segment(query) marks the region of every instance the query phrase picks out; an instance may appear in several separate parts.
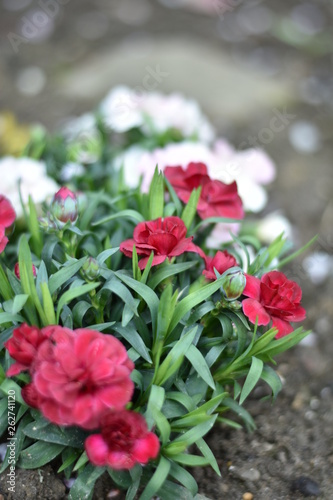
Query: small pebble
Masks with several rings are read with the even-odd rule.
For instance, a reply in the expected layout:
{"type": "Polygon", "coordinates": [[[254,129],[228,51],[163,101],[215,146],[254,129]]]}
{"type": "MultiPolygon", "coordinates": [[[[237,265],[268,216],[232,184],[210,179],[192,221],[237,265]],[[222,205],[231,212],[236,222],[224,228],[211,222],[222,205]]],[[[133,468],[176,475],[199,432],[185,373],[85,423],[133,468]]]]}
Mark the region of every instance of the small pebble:
{"type": "Polygon", "coordinates": [[[291,490],[293,491],[297,491],[301,493],[305,496],[319,496],[320,492],[320,490],[318,484],[314,481],[308,477],[304,476],[300,476],[302,477],[297,478],[292,482],[291,486],[291,490]]]}
{"type": "Polygon", "coordinates": [[[230,466],[232,467],[229,467],[229,471],[235,476],[245,481],[258,481],[261,477],[260,473],[257,469],[253,468],[239,468],[234,466],[230,466]]]}
{"type": "Polygon", "coordinates": [[[242,498],[244,499],[242,500],[253,500],[253,498],[254,498],[252,493],[248,492],[247,492],[245,493],[244,493],[242,498]]]}

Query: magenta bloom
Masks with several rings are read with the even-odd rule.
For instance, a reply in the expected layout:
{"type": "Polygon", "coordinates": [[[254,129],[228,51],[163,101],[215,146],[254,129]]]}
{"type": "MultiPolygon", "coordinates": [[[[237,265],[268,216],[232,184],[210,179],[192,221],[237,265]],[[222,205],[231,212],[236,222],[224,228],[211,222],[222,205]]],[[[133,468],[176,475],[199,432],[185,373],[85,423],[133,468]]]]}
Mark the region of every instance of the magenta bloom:
{"type": "Polygon", "coordinates": [[[235,181],[230,184],[226,184],[217,180],[213,180],[209,177],[206,164],[200,163],[196,163],[192,162],[184,169],[180,166],[166,167],[164,171],[165,176],[169,181],[175,190],[178,196],[184,203],[188,202],[194,188],[202,187],[202,189],[197,209],[199,216],[203,219],[216,216],[230,218],[242,219],[245,216],[241,199],[238,194],[237,185],[235,181]]]}
{"type": "Polygon", "coordinates": [[[0,253],[3,252],[8,242],[8,239],[5,234],[5,229],[11,226],[15,220],[16,216],[15,211],[10,202],[4,195],[0,195],[0,253]]]}
{"type": "Polygon", "coordinates": [[[203,252],[196,246],[192,242],[193,237],[186,238],[187,229],[183,221],[178,217],[167,217],[163,219],[161,218],[155,220],[139,223],[134,230],[133,239],[125,240],[120,246],[120,250],[128,257],[132,257],[134,244],[135,245],[138,256],[146,256],[138,262],[141,270],[146,267],[151,252],[154,252],[154,257],[152,262],[152,266],[160,264],[168,258],[178,256],[187,251],[198,253],[203,252]]]}
{"type": "Polygon", "coordinates": [[[73,331],[57,326],[52,326],[45,329],[50,340],[42,343],[38,350],[32,376],[32,382],[34,386],[34,398],[38,403],[39,409],[48,420],[59,425],[77,425],[87,429],[94,429],[98,427],[101,417],[111,409],[121,409],[130,401],[135,386],[129,377],[135,365],[128,357],[126,349],[120,341],[111,335],[104,335],[99,332],[87,329],[80,329],[73,331]]]}
{"type": "Polygon", "coordinates": [[[14,376],[23,371],[30,370],[37,354],[38,349],[43,342],[47,339],[47,334],[34,326],[30,326],[26,324],[22,324],[13,331],[13,336],[5,342],[4,346],[8,350],[10,355],[16,362],[11,366],[7,372],[8,377],[14,376]]]}
{"type": "Polygon", "coordinates": [[[208,280],[217,280],[216,275],[214,271],[214,267],[218,272],[219,274],[223,274],[227,270],[238,265],[236,259],[230,254],[226,251],[217,251],[215,257],[205,256],[205,261],[206,267],[203,273],[208,280]]]}
{"type": "Polygon", "coordinates": [[[306,316],[306,311],[300,304],[302,296],[302,291],[298,284],[288,279],[282,272],[276,271],[272,271],[263,275],[261,279],[246,274],[246,286],[243,292],[248,298],[242,301],[242,305],[244,313],[252,323],[256,323],[256,318],[258,318],[258,325],[268,325],[272,320],[272,326],[278,328],[278,333],[275,338],[280,338],[292,332],[293,328],[289,322],[299,322],[304,320],[306,316]]]}
{"type": "Polygon", "coordinates": [[[131,411],[123,410],[119,412],[112,412],[105,416],[101,423],[101,433],[92,435],[87,438],[85,442],[85,449],[89,459],[95,466],[108,466],[113,469],[131,469],[138,463],[145,464],[151,459],[156,458],[159,452],[160,446],[159,440],[155,434],[148,431],[147,425],[144,418],[141,414],[131,411]]]}

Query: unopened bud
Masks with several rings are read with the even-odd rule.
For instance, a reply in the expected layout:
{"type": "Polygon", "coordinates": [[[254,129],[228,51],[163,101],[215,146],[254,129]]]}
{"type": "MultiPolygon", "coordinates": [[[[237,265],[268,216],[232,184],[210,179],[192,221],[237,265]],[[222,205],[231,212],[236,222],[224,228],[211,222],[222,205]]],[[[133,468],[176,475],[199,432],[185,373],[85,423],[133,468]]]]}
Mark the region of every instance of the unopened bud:
{"type": "MultiPolygon", "coordinates": [[[[17,278],[20,280],[20,276],[19,263],[17,262],[14,267],[14,272],[17,278]]],[[[33,276],[36,277],[37,273],[36,268],[33,264],[32,266],[33,276]]]]}
{"type": "Polygon", "coordinates": [[[94,257],[89,257],[89,259],[83,264],[82,269],[82,273],[85,278],[90,281],[92,281],[98,277],[100,273],[100,269],[99,264],[96,259],[92,258],[94,257]]]}
{"type": "Polygon", "coordinates": [[[51,204],[51,212],[59,227],[62,228],[68,222],[75,224],[77,220],[78,216],[78,204],[76,196],[73,192],[66,187],[62,187],[54,196],[53,200],[51,204]]]}
{"type": "Polygon", "coordinates": [[[226,299],[230,300],[234,300],[240,297],[246,285],[246,278],[244,274],[241,270],[233,270],[235,271],[226,272],[224,278],[222,289],[226,299]]]}

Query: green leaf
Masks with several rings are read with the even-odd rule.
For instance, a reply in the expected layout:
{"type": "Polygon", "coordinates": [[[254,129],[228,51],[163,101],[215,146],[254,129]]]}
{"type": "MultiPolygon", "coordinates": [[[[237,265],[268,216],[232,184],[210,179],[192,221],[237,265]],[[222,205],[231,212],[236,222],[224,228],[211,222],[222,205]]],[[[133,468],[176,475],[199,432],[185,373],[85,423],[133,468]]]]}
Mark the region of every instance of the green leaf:
{"type": "Polygon", "coordinates": [[[197,207],[200,197],[202,188],[201,186],[197,189],[193,190],[189,199],[182,214],[181,218],[185,224],[188,230],[189,229],[195,217],[197,211],[197,207]]]}
{"type": "Polygon", "coordinates": [[[36,440],[47,441],[45,442],[60,444],[71,447],[76,448],[82,449],[84,446],[84,441],[89,434],[77,427],[63,428],[52,424],[39,426],[35,423],[37,422],[33,422],[24,429],[24,432],[27,436],[36,440]]]}
{"type": "Polygon", "coordinates": [[[15,295],[14,299],[13,299],[2,304],[5,311],[14,315],[21,311],[26,303],[29,297],[29,295],[25,294],[24,294],[15,295]]]}
{"type": "Polygon", "coordinates": [[[187,466],[198,467],[209,465],[209,461],[207,458],[200,456],[189,454],[180,453],[172,456],[172,460],[187,466]]]}
{"type": "Polygon", "coordinates": [[[151,500],[162,486],[164,482],[167,478],[170,470],[171,465],[170,461],[165,458],[161,456],[159,463],[154,474],[148,483],[139,500],[151,500]]]}
{"type": "Polygon", "coordinates": [[[85,468],[79,475],[71,489],[68,496],[68,500],[91,500],[93,494],[94,486],[97,480],[105,471],[105,467],[96,467],[89,463],[85,468]]]}
{"type": "Polygon", "coordinates": [[[263,361],[255,357],[252,357],[252,361],[251,366],[245,381],[240,397],[240,404],[242,404],[256,385],[260,378],[263,370],[263,361]]]}
{"type": "Polygon", "coordinates": [[[67,263],[60,270],[54,274],[49,278],[49,289],[52,296],[58,289],[78,272],[86,261],[88,257],[84,257],[79,260],[74,260],[67,263]]]}
{"type": "Polygon", "coordinates": [[[314,237],[306,244],[300,249],[290,255],[284,259],[279,262],[278,267],[279,269],[287,264],[294,259],[300,255],[316,241],[318,237],[318,235],[317,235],[314,237]]]}
{"type": "Polygon", "coordinates": [[[215,384],[212,376],[208,366],[203,356],[199,350],[192,344],[189,347],[185,354],[185,355],[192,365],[195,370],[206,383],[214,390],[215,388],[215,384]]]}
{"type": "Polygon", "coordinates": [[[115,219],[126,218],[128,218],[132,220],[137,223],[144,222],[145,220],[143,216],[138,212],[134,210],[127,209],[108,216],[97,221],[93,223],[92,222],[92,226],[97,226],[105,223],[115,219]]]}
{"type": "Polygon", "coordinates": [[[1,264],[0,267],[0,293],[4,300],[10,300],[13,296],[14,295],[10,285],[9,281],[5,272],[1,264]]]}
{"type": "Polygon", "coordinates": [[[146,420],[148,428],[151,430],[155,423],[155,420],[153,414],[153,409],[161,410],[163,406],[165,399],[165,389],[156,385],[152,385],[150,392],[149,397],[147,408],[145,415],[146,420]]]}
{"type": "Polygon", "coordinates": [[[249,413],[241,406],[239,405],[237,401],[235,401],[231,398],[225,398],[223,402],[224,406],[230,409],[238,415],[244,422],[248,430],[251,431],[255,430],[256,426],[253,419],[249,413]]]}
{"type": "Polygon", "coordinates": [[[177,462],[172,461],[170,470],[169,475],[171,476],[184,486],[187,490],[189,490],[193,497],[197,494],[198,490],[198,486],[195,480],[191,474],[182,467],[176,463],[177,462]]]}
{"type": "Polygon", "coordinates": [[[224,275],[221,275],[217,280],[212,283],[208,284],[204,286],[199,290],[189,295],[179,302],[176,307],[174,315],[169,328],[169,333],[171,333],[175,327],[179,324],[182,318],[193,308],[200,303],[207,299],[221,287],[224,280],[224,275]]]}
{"type": "Polygon", "coordinates": [[[161,385],[165,383],[180,367],[182,365],[184,356],[187,351],[192,343],[196,335],[199,326],[195,326],[176,343],[160,366],[158,370],[156,375],[155,380],[156,385],[161,385]]]}
{"type": "Polygon", "coordinates": [[[164,203],[164,185],[163,174],[159,172],[158,167],[156,166],[153,178],[150,186],[149,195],[149,220],[154,220],[163,217],[164,203]]]}
{"type": "Polygon", "coordinates": [[[153,363],[149,353],[148,349],[140,336],[137,331],[132,328],[125,328],[119,325],[116,325],[112,328],[123,337],[138,353],[144,359],[149,363],[153,363]]]}
{"type": "Polygon", "coordinates": [[[49,463],[61,453],[65,447],[65,445],[56,444],[52,443],[47,443],[43,441],[38,441],[27,448],[21,452],[20,457],[18,464],[19,467],[25,469],[36,469],[45,465],[49,463]]]}
{"type": "Polygon", "coordinates": [[[88,293],[96,288],[101,284],[99,283],[89,283],[69,290],[64,293],[61,297],[58,304],[57,311],[57,324],[59,321],[59,319],[61,311],[65,305],[69,303],[74,299],[87,293],[88,293]]]}
{"type": "Polygon", "coordinates": [[[40,258],[43,246],[43,240],[41,231],[39,225],[38,216],[36,208],[31,196],[29,196],[29,216],[27,220],[30,233],[31,233],[31,246],[35,255],[40,258]]]}
{"type": "Polygon", "coordinates": [[[205,441],[201,438],[195,442],[197,446],[203,455],[203,456],[209,460],[209,463],[215,472],[221,477],[221,473],[219,468],[215,457],[213,453],[205,441]]]}
{"type": "Polygon", "coordinates": [[[115,273],[118,278],[140,295],[147,304],[148,308],[150,309],[152,321],[152,328],[153,334],[156,332],[157,318],[159,304],[159,300],[157,296],[151,288],[139,282],[128,276],[124,273],[120,271],[115,273]]]}
{"type": "Polygon", "coordinates": [[[43,305],[44,311],[49,325],[56,324],[56,320],[54,306],[52,298],[49,289],[47,282],[43,282],[40,284],[42,293],[43,305]]]}
{"type": "Polygon", "coordinates": [[[278,394],[282,388],[282,383],[280,378],[276,372],[269,366],[264,366],[263,370],[261,374],[261,379],[265,381],[270,387],[272,390],[273,401],[275,400],[278,394]]]}
{"type": "Polygon", "coordinates": [[[154,290],[161,282],[170,277],[174,275],[179,274],[188,270],[198,264],[195,262],[189,262],[174,264],[170,265],[168,261],[163,268],[163,266],[158,269],[150,279],[148,282],[148,286],[154,290]]]}

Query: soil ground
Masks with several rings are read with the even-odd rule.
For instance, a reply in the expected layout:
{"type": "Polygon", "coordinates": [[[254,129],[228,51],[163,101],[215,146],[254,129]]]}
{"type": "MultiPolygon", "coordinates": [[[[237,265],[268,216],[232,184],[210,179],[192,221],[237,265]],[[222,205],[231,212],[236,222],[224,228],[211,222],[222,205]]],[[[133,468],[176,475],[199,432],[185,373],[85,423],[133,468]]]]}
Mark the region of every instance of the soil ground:
{"type": "MultiPolygon", "coordinates": [[[[205,90],[212,83],[208,74],[180,63],[161,90],[181,89],[198,100],[223,135],[236,145],[252,136],[258,136],[271,120],[274,109],[287,107],[294,118],[264,146],[278,166],[277,179],[270,190],[270,199],[266,212],[281,208],[294,225],[297,246],[304,244],[316,233],[320,236],[311,251],[333,255],[332,97],[333,91],[332,68],[332,3],[327,0],[304,3],[295,0],[240,3],[223,17],[218,12],[212,16],[162,7],[157,1],[120,2],[105,0],[80,0],[80,6],[69,1],[50,22],[48,37],[38,43],[23,43],[15,53],[7,35],[12,32],[19,33],[22,17],[38,6],[37,2],[24,2],[28,7],[18,11],[6,10],[7,1],[2,1],[0,25],[2,35],[0,46],[3,56],[0,63],[1,107],[12,111],[23,121],[39,121],[53,130],[66,116],[90,110],[113,83],[141,83],[143,73],[134,72],[136,40],[143,42],[157,65],[171,44],[179,40],[179,47],[195,61],[196,46],[203,46],[208,54],[206,63],[214,71],[222,65],[228,76],[222,81],[212,81],[220,93],[214,96],[205,90]],[[26,68],[38,67],[45,81],[37,93],[22,93],[22,78],[27,78],[26,68]],[[127,63],[119,67],[119,75],[112,73],[112,62],[126,47],[127,63]],[[311,130],[308,139],[295,137],[304,123],[311,130]],[[106,78],[104,69],[109,54],[111,75],[106,78]],[[87,15],[91,15],[89,25],[96,29],[87,29],[87,15]],[[313,33],[306,42],[304,32],[313,33]],[[79,92],[69,90],[72,82],[79,92]],[[81,79],[82,71],[91,78],[81,79]],[[154,53],[155,44],[161,52],[154,53]],[[295,23],[302,28],[295,31],[295,23]],[[231,98],[234,105],[226,105],[231,98]]],[[[333,498],[333,343],[332,272],[316,284],[303,269],[303,255],[287,271],[288,276],[299,281],[304,292],[304,305],[308,312],[305,326],[314,331],[308,341],[279,358],[279,371],[284,381],[283,389],[274,406],[262,399],[266,392],[265,386],[258,387],[246,404],[256,421],[257,429],[253,434],[218,426],[207,438],[221,468],[221,478],[208,468],[194,471],[201,496],[214,500],[241,500],[246,492],[252,493],[254,500],[292,500],[305,497],[329,500],[333,498]]],[[[49,466],[40,472],[18,471],[17,483],[20,487],[13,498],[7,491],[4,476],[0,480],[0,492],[5,499],[61,500],[66,494],[65,487],[49,466]]],[[[96,489],[95,499],[121,498],[109,482],[101,482],[96,489]]],[[[320,272],[322,264],[318,256],[313,265],[320,272]]],[[[177,54],[170,53],[171,68],[177,54]]],[[[146,54],[141,63],[144,72],[146,54]]]]}

